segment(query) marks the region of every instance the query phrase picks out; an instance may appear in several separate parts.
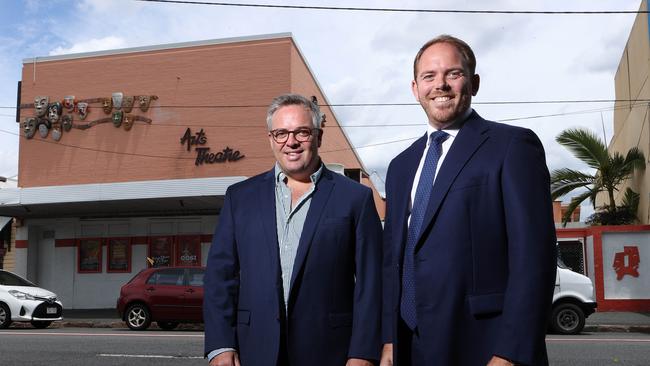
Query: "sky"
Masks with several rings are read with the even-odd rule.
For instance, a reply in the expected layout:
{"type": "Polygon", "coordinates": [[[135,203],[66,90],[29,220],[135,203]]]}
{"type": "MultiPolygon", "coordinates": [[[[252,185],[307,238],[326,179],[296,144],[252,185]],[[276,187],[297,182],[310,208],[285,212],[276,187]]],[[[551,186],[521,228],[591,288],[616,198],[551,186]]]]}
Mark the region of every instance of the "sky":
{"type": "MultiPolygon", "coordinates": [[[[615,100],[614,77],[636,14],[570,15],[510,14],[480,14],[282,9],[160,3],[131,0],[3,0],[0,15],[0,176],[9,177],[8,185],[14,185],[18,170],[19,124],[15,122],[17,83],[21,78],[22,61],[29,58],[172,43],[291,32],[331,104],[393,104],[416,103],[410,89],[413,57],[421,45],[434,36],[445,33],[459,37],[471,45],[477,57],[477,72],[481,78],[480,89],[473,101],[475,110],[484,118],[532,129],[540,138],[545,148],[549,169],[570,168],[589,171],[554,139],[564,129],[577,127],[590,129],[609,142],[613,133],[613,103],[551,103],[491,104],[497,102],[615,100]]],[[[418,104],[393,106],[334,107],[334,112],[369,173],[384,178],[389,161],[426,131],[426,116],[418,104]]],[[[578,11],[638,11],[640,0],[561,1],[539,0],[526,1],[502,0],[375,1],[355,0],[303,1],[291,0],[231,0],[235,3],[382,8],[465,10],[578,11]]],[[[587,204],[583,208],[583,218],[592,211],[587,204]]]]}

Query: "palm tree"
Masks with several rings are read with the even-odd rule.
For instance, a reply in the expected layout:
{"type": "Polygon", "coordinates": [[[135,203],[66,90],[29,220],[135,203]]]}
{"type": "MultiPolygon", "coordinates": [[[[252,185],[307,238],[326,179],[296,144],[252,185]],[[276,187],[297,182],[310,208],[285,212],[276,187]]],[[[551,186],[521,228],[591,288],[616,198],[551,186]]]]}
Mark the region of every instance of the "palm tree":
{"type": "MultiPolygon", "coordinates": [[[[618,191],[617,186],[629,178],[636,170],[645,168],[645,158],[642,152],[636,147],[631,148],[625,156],[617,152],[610,154],[605,143],[591,131],[583,129],[568,129],[559,134],[556,138],[557,142],[568,149],[579,159],[596,171],[593,175],[566,168],[554,170],[551,175],[551,192],[553,200],[581,187],[587,190],[572,199],[562,219],[564,225],[568,221],[574,210],[588,197],[596,210],[595,202],[598,192],[606,192],[609,203],[600,207],[600,212],[605,211],[607,217],[617,217],[617,208],[613,192],[618,191]]],[[[624,208],[635,211],[634,202],[639,203],[632,198],[637,194],[628,188],[625,195],[626,197],[619,209],[624,208]]],[[[620,224],[624,222],[595,222],[602,224],[620,224]]]]}

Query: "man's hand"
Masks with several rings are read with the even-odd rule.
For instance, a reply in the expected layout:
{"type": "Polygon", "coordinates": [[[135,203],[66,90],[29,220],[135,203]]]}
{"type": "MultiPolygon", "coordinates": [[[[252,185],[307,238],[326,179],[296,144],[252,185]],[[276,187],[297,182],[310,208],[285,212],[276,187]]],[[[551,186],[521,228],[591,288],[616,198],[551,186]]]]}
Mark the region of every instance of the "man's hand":
{"type": "Polygon", "coordinates": [[[505,359],[501,358],[497,356],[493,356],[492,358],[487,365],[488,366],[513,366],[515,365],[511,362],[505,359]]]}
{"type": "Polygon", "coordinates": [[[355,358],[351,358],[347,360],[346,366],[373,366],[372,362],[362,359],[355,358]]]}
{"type": "Polygon", "coordinates": [[[383,346],[382,354],[381,357],[380,366],[393,366],[393,345],[392,343],[388,343],[383,346]]]}
{"type": "Polygon", "coordinates": [[[209,364],[211,366],[240,366],[239,358],[237,353],[233,351],[227,351],[218,355],[211,360],[209,364]]]}

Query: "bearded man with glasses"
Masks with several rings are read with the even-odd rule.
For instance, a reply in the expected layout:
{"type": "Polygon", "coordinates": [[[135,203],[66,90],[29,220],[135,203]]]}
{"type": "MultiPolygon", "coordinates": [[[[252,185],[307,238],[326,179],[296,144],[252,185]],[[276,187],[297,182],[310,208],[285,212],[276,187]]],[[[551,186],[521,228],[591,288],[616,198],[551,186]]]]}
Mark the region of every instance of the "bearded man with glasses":
{"type": "Polygon", "coordinates": [[[370,366],[380,358],[381,288],[381,226],[370,189],[326,168],[318,155],[323,136],[321,112],[316,104],[299,95],[287,94],[274,99],[267,112],[268,138],[277,164],[271,170],[230,187],[227,192],[208,258],[204,287],[205,354],[212,365],[370,366]]]}

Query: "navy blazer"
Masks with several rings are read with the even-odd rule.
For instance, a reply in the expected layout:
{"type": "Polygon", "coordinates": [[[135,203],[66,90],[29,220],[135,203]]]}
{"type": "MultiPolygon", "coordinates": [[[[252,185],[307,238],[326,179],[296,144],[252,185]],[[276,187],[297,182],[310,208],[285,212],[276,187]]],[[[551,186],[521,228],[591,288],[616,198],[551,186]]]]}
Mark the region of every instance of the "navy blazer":
{"type": "MultiPolygon", "coordinates": [[[[425,347],[427,361],[437,365],[485,365],[494,354],[527,365],[543,365],[548,364],[545,345],[545,332],[552,299],[556,269],[556,241],[548,172],[543,148],[537,136],[530,130],[484,120],[474,111],[461,128],[443,162],[436,178],[415,253],[416,307],[419,334],[425,347]]],[[[400,350],[397,335],[401,283],[400,270],[407,233],[408,206],[414,177],[426,143],[426,134],[390,162],[386,180],[387,212],[384,233],[384,252],[383,341],[394,343],[395,361],[400,350]]]]}
{"type": "Polygon", "coordinates": [[[226,347],[237,348],[242,366],[275,365],[279,352],[281,327],[285,327],[291,365],[345,365],[348,358],[379,359],[381,348],[381,226],[370,189],[346,177],[324,168],[313,194],[297,251],[292,274],[286,321],[285,317],[276,223],[274,169],[228,188],[208,257],[204,285],[205,353],[226,347]]]}

